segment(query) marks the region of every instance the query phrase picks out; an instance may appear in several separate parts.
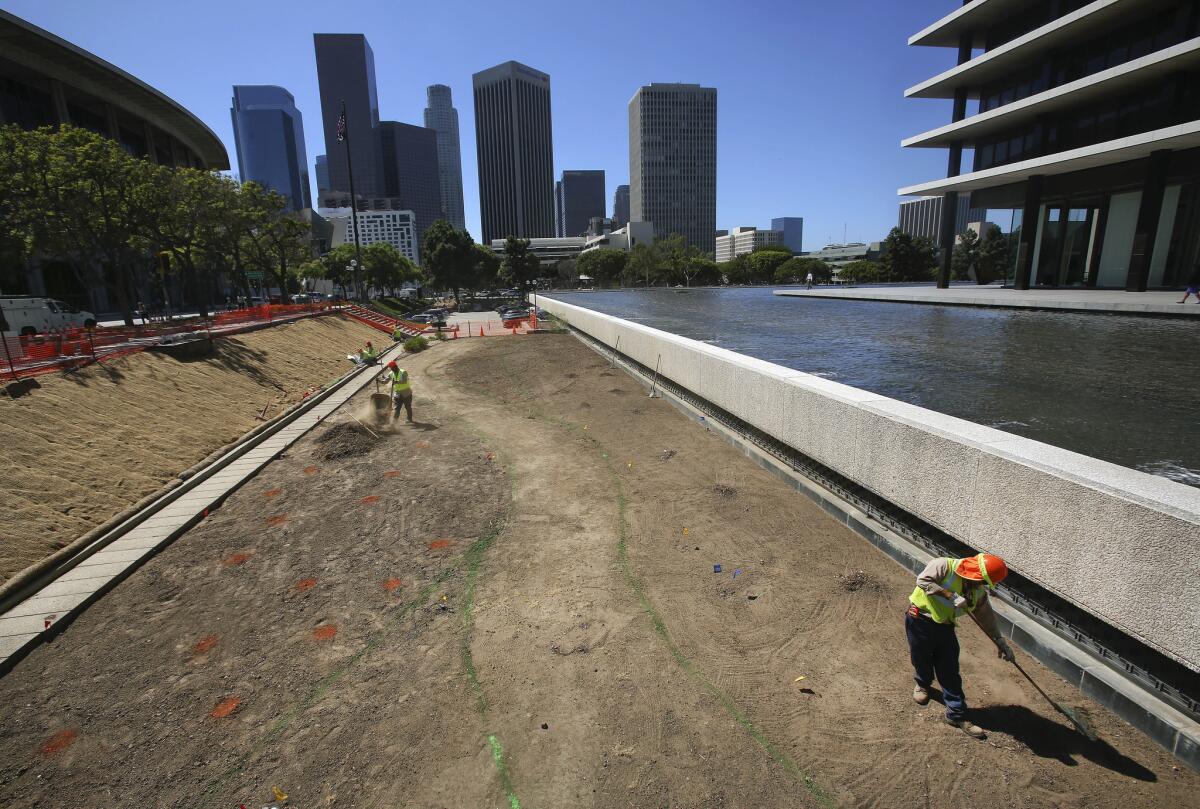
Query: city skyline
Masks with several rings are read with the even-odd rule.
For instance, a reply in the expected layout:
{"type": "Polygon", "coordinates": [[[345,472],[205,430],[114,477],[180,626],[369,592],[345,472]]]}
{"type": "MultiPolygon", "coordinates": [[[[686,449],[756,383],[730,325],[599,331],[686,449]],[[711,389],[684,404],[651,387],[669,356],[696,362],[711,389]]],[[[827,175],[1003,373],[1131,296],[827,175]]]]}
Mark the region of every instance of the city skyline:
{"type": "MultiPolygon", "coordinates": [[[[879,239],[895,224],[898,187],[944,172],[945,156],[932,151],[903,154],[899,140],[947,120],[948,105],[938,101],[913,102],[903,99],[903,89],[953,64],[939,49],[908,49],[904,31],[954,10],[951,0],[915,0],[901,8],[888,5],[865,14],[853,4],[807,9],[770,1],[758,10],[776,19],[770,35],[720,34],[679,4],[656,4],[637,31],[618,24],[624,2],[603,18],[546,4],[512,20],[471,3],[448,2],[401,21],[367,10],[348,9],[329,23],[323,6],[299,2],[284,16],[274,4],[252,7],[214,0],[214,12],[240,24],[194,49],[204,69],[180,70],[180,51],[166,20],[142,0],[124,0],[117,8],[67,8],[21,0],[9,0],[4,8],[93,52],[178,99],[213,129],[232,155],[235,149],[229,117],[229,88],[236,84],[276,84],[290,89],[301,112],[312,120],[321,113],[311,36],[322,31],[364,33],[375,51],[380,106],[387,118],[420,124],[430,83],[450,86],[460,115],[463,186],[467,229],[480,240],[474,117],[469,98],[472,73],[510,59],[537,66],[554,78],[554,168],[583,165],[604,169],[611,188],[628,183],[627,104],[638,87],[655,82],[691,82],[724,90],[718,136],[717,227],[767,222],[782,210],[806,217],[805,249],[817,249],[827,241],[879,239]],[[845,41],[807,37],[814,28],[841,30],[854,37],[868,57],[848,62],[838,56],[845,41]],[[655,32],[675,19],[687,34],[688,48],[654,46],[655,32]],[[454,29],[462,47],[446,48],[442,36],[454,29]],[[710,59],[715,47],[730,58],[710,59]],[[787,44],[803,36],[803,50],[787,44]]],[[[321,126],[306,127],[308,160],[326,152],[321,126]]]]}

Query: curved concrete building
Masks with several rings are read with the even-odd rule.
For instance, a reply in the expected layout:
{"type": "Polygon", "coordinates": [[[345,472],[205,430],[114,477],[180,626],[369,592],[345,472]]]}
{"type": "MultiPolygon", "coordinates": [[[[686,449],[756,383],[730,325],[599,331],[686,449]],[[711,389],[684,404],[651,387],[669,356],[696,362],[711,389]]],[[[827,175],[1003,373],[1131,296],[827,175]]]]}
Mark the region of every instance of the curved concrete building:
{"type": "Polygon", "coordinates": [[[222,142],[200,119],[164,94],[117,67],[76,46],[7,12],[0,11],[0,124],[14,124],[30,129],[46,125],[68,124],[92,130],[117,140],[130,152],[161,164],[220,170],[230,169],[229,157],[222,142]]]}

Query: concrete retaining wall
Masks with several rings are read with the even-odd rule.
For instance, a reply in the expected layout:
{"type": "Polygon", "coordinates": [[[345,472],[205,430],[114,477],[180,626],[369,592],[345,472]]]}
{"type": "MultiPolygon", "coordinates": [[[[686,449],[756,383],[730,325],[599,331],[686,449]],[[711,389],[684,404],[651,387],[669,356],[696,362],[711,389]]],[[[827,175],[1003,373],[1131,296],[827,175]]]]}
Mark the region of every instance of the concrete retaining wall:
{"type": "Polygon", "coordinates": [[[1019,573],[1195,671],[1200,671],[1200,489],[1088,457],[539,295],[539,305],[577,329],[664,376],[977,549],[1002,556],[1019,573]]]}

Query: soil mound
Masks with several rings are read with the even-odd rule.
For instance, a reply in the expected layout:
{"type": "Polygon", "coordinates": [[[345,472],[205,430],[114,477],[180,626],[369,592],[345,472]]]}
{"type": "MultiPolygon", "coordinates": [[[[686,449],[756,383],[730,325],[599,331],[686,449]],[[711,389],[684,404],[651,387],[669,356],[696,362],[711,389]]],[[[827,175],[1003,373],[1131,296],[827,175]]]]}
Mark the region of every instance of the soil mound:
{"type": "Polygon", "coordinates": [[[315,439],[321,446],[317,456],[325,461],[337,460],[365,455],[377,446],[380,440],[377,434],[370,433],[367,428],[353,421],[332,426],[315,439]]]}

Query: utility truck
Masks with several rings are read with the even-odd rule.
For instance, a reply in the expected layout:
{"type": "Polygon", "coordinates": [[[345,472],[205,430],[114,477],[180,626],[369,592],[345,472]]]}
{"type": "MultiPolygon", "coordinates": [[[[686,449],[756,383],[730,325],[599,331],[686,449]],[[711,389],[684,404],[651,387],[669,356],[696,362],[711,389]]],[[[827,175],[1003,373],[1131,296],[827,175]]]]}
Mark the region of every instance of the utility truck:
{"type": "Polygon", "coordinates": [[[49,333],[63,329],[77,327],[94,327],[97,322],[93,313],[80,310],[60,300],[45,297],[27,296],[0,296],[0,328],[5,336],[26,336],[49,333]]]}

